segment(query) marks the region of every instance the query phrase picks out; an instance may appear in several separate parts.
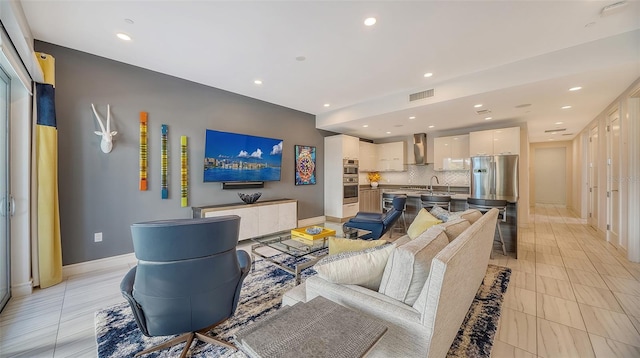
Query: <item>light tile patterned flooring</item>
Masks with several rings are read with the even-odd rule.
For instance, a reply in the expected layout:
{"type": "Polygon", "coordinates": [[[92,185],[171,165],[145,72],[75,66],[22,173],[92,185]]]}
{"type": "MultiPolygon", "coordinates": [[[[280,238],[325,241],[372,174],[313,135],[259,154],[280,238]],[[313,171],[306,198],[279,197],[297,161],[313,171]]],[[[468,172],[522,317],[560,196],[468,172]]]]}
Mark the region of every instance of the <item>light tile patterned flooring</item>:
{"type": "Polygon", "coordinates": [[[564,207],[548,205],[539,205],[532,211],[531,224],[528,228],[519,230],[519,245],[518,260],[495,253],[492,263],[512,268],[511,282],[507,291],[493,351],[492,358],[519,357],[541,357],[548,358],[563,357],[640,357],[640,264],[630,262],[611,245],[598,238],[595,231],[573,215],[564,207]]]}
{"type": "MultiPolygon", "coordinates": [[[[520,229],[520,250],[518,260],[503,256],[495,250],[493,263],[511,267],[512,273],[492,354],[492,358],[515,357],[640,357],[640,264],[629,262],[612,247],[595,235],[595,231],[576,218],[564,208],[553,206],[537,206],[532,214],[532,223],[528,229],[520,229]]],[[[94,311],[124,301],[119,291],[119,284],[123,276],[134,263],[108,269],[70,277],[62,283],[46,290],[37,290],[30,296],[13,298],[0,316],[0,357],[94,357],[96,353],[94,326],[94,311]]]]}

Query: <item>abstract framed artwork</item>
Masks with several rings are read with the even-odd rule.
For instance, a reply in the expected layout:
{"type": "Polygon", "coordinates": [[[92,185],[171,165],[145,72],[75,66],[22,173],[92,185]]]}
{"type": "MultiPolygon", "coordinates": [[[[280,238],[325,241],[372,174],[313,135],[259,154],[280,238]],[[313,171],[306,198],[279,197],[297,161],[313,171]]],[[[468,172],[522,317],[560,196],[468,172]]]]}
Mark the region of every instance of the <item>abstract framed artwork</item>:
{"type": "Polygon", "coordinates": [[[294,145],[295,153],[295,185],[316,185],[316,147],[300,145],[294,145]]]}

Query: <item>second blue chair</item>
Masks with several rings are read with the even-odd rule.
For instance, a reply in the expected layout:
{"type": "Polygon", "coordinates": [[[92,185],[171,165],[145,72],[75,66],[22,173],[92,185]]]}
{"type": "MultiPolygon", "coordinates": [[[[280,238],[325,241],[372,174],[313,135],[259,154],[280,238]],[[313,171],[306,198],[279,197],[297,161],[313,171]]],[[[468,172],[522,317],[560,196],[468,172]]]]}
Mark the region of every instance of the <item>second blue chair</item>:
{"type": "Polygon", "coordinates": [[[370,231],[371,233],[361,237],[361,239],[371,240],[375,240],[379,239],[395,225],[399,218],[403,215],[407,197],[404,195],[398,195],[393,198],[391,209],[385,213],[359,212],[352,218],[343,225],[347,227],[370,231]]]}

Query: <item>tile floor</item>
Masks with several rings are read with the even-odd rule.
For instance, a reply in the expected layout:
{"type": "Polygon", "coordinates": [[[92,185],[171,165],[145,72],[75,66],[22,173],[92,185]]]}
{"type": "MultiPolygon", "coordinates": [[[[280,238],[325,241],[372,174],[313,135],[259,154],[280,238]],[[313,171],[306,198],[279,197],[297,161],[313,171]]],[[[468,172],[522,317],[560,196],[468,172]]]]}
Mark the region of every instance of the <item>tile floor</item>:
{"type": "Polygon", "coordinates": [[[594,230],[572,215],[566,208],[548,205],[538,205],[532,212],[532,224],[526,229],[520,227],[518,260],[498,254],[494,256],[492,263],[512,268],[512,278],[507,292],[492,354],[492,358],[517,357],[542,357],[546,358],[563,357],[640,357],[640,264],[628,262],[613,246],[598,238],[594,230]]]}
{"type": "MultiPolygon", "coordinates": [[[[511,267],[513,271],[492,353],[493,358],[516,357],[640,357],[640,264],[629,262],[612,247],[597,237],[592,229],[562,207],[538,206],[532,214],[532,223],[528,229],[520,228],[520,248],[518,260],[496,252],[492,263],[511,267]]],[[[46,290],[35,290],[31,296],[13,298],[0,316],[0,357],[94,357],[96,353],[94,329],[94,312],[99,309],[123,301],[118,284],[133,263],[70,277],[62,283],[46,290]]]]}

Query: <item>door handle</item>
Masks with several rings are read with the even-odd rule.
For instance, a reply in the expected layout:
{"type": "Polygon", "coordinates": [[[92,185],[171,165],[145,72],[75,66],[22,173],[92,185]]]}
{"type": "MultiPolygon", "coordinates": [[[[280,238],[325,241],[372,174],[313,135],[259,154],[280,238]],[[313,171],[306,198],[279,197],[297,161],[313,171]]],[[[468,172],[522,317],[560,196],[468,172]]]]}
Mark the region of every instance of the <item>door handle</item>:
{"type": "Polygon", "coordinates": [[[12,218],[15,214],[16,208],[15,202],[15,199],[12,195],[10,198],[10,215],[12,218]]]}

